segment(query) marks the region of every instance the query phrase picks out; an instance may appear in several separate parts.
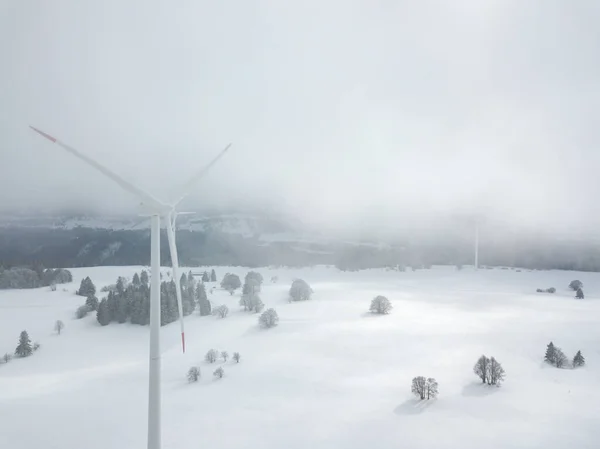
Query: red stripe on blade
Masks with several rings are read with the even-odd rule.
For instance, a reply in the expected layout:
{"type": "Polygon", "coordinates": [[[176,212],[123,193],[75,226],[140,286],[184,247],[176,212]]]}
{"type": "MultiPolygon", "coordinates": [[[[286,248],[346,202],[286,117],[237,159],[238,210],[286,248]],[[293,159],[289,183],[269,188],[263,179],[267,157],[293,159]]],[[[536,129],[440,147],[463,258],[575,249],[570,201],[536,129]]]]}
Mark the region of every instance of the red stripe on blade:
{"type": "Polygon", "coordinates": [[[53,142],[55,143],[58,140],[48,134],[30,125],[30,128],[41,135],[53,142]]]}

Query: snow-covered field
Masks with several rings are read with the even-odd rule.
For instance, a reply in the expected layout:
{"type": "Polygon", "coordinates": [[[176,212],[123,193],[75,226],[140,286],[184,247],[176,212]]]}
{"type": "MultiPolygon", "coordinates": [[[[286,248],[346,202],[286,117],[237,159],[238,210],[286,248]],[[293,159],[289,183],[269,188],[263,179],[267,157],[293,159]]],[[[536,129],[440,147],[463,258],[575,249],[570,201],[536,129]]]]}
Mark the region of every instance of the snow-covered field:
{"type": "MultiPolygon", "coordinates": [[[[460,271],[446,267],[402,273],[379,270],[345,273],[326,267],[298,270],[258,270],[264,275],[263,302],[278,311],[281,323],[274,329],[262,330],[257,327],[257,316],[239,310],[238,298],[218,289],[208,297],[216,304],[227,304],[232,311],[226,319],[193,315],[186,319],[188,352],[181,355],[177,322],[162,328],[163,370],[163,445],[166,449],[203,448],[256,448],[273,449],[462,448],[598,448],[600,434],[600,274],[588,273],[496,270],[460,271]],[[498,358],[508,375],[502,388],[482,387],[471,368],[482,353],[498,358]],[[550,339],[571,358],[581,348],[588,365],[578,370],[552,368],[541,361],[550,339]],[[438,379],[440,398],[427,402],[414,401],[410,391],[411,378],[421,375],[438,379]],[[292,280],[302,276],[315,291],[312,301],[289,304],[286,295],[292,280]],[[241,352],[242,362],[208,365],[202,359],[210,348],[241,352]],[[366,314],[371,299],[380,293],[389,297],[395,309],[387,317],[366,314]],[[576,301],[566,285],[575,278],[583,281],[586,300],[576,301]],[[198,365],[203,375],[199,383],[187,384],[186,373],[191,365],[198,365]],[[216,381],[211,374],[218,365],[225,368],[225,378],[216,381]],[[535,294],[535,288],[557,287],[557,294],[535,294]],[[273,275],[280,277],[277,285],[268,282],[273,275]]],[[[146,447],[148,327],[126,324],[99,327],[94,315],[75,321],[72,313],[85,299],[73,295],[82,277],[89,275],[98,287],[114,282],[118,275],[130,276],[141,267],[99,267],[72,270],[76,281],[51,293],[48,289],[0,291],[0,354],[14,351],[20,331],[24,329],[43,347],[31,357],[0,365],[0,449],[129,449],[146,447]],[[67,326],[59,337],[53,333],[53,323],[61,318],[67,326]]],[[[231,268],[243,278],[248,269],[231,268]]],[[[219,279],[229,270],[217,268],[219,279]]]]}

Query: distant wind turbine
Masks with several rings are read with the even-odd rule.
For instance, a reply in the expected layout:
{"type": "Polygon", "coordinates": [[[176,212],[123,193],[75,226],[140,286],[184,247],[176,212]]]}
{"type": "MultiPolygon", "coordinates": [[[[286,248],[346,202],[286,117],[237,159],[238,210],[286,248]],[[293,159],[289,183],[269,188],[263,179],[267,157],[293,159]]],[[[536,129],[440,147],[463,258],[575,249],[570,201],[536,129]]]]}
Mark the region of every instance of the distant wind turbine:
{"type": "Polygon", "coordinates": [[[475,270],[478,270],[479,266],[479,218],[476,218],[475,223],[475,249],[474,262],[475,270]]]}
{"type": "Polygon", "coordinates": [[[161,395],[160,376],[161,372],[160,349],[160,323],[161,319],[160,300],[160,223],[161,217],[165,217],[167,224],[167,233],[173,268],[173,276],[175,281],[178,307],[180,317],[182,349],[185,353],[185,338],[181,297],[181,290],[177,275],[179,269],[174,229],[176,216],[175,208],[191,191],[196,182],[227,152],[231,145],[227,145],[211,162],[197,172],[183,187],[176,200],[169,205],[162,202],[140,189],[95,160],[31,125],[30,128],[36,132],[94,168],[126,190],[140,199],[143,206],[148,209],[151,220],[151,288],[150,317],[149,391],[148,414],[148,449],[161,449],[161,395]]]}

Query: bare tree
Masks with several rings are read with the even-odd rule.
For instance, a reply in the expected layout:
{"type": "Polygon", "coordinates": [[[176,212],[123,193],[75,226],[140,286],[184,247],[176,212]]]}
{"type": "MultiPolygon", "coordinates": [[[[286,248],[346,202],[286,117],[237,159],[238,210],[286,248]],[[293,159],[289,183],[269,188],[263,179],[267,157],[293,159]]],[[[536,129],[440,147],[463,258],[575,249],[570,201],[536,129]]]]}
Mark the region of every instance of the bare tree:
{"type": "Polygon", "coordinates": [[[199,380],[200,376],[200,369],[194,366],[189,369],[187,376],[190,383],[192,382],[196,382],[199,380]]]}
{"type": "Polygon", "coordinates": [[[221,305],[213,309],[213,314],[218,316],[221,318],[225,318],[228,314],[229,310],[227,306],[225,305],[221,305]]]}
{"type": "Polygon", "coordinates": [[[4,361],[4,363],[7,363],[12,360],[13,357],[12,354],[7,353],[6,352],[2,358],[4,361]]]}
{"type": "Polygon", "coordinates": [[[220,367],[216,369],[213,374],[214,376],[220,379],[221,378],[224,376],[224,371],[222,367],[220,367]]]}
{"type": "Polygon", "coordinates": [[[489,360],[488,371],[488,384],[495,385],[499,386],[505,378],[505,372],[503,368],[499,362],[493,357],[489,360]]]}
{"type": "Polygon", "coordinates": [[[224,362],[228,362],[227,361],[229,357],[229,353],[226,351],[222,351],[220,355],[224,362]]]}
{"type": "Polygon", "coordinates": [[[57,320],[55,323],[54,329],[58,334],[59,335],[61,334],[61,330],[64,329],[65,325],[64,324],[61,320],[57,320]]]}
{"type": "Polygon", "coordinates": [[[437,381],[433,378],[428,378],[426,382],[425,388],[426,392],[426,396],[428,400],[431,399],[436,398],[438,394],[438,385],[437,381]]]}
{"type": "Polygon", "coordinates": [[[566,366],[567,366],[569,360],[567,358],[560,348],[556,348],[555,357],[555,359],[554,363],[557,368],[562,368],[566,366]]]}
{"type": "Polygon", "coordinates": [[[218,356],[218,351],[213,349],[212,349],[208,351],[205,356],[205,361],[209,363],[213,363],[217,360],[218,356]]]}
{"type": "Polygon", "coordinates": [[[412,381],[411,392],[421,400],[425,399],[426,395],[426,389],[427,381],[424,376],[416,376],[412,381]]]}
{"type": "Polygon", "coordinates": [[[392,306],[389,300],[385,297],[380,295],[376,297],[371,301],[370,310],[371,312],[379,314],[387,314],[392,310],[392,306]]]}
{"type": "Polygon", "coordinates": [[[241,358],[240,353],[238,352],[234,352],[233,355],[233,359],[236,363],[240,363],[239,362],[241,358]]]}
{"type": "Polygon", "coordinates": [[[488,370],[490,359],[483,355],[478,359],[473,369],[474,373],[482,380],[482,383],[486,383],[488,379],[488,370]]]}

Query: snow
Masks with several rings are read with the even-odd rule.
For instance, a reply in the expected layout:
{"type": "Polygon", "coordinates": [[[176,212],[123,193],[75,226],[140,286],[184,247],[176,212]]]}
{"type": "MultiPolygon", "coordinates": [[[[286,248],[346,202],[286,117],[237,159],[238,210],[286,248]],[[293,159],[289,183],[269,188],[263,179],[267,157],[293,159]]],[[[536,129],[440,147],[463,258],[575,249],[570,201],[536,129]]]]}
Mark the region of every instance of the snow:
{"type": "MultiPolygon", "coordinates": [[[[215,304],[227,304],[231,314],[224,319],[194,315],[186,318],[187,354],[181,354],[177,322],[162,328],[163,448],[172,449],[203,447],[213,449],[257,447],[269,449],[456,448],[593,448],[600,439],[600,325],[600,274],[551,271],[473,270],[444,267],[403,273],[381,270],[344,273],[328,266],[302,269],[259,270],[266,279],[261,296],[266,308],[275,307],[281,319],[277,328],[260,330],[256,315],[239,310],[239,291],[233,296],[217,288],[209,297],[215,304]],[[501,389],[481,386],[471,369],[481,353],[498,358],[508,375],[501,389]],[[587,366],[577,370],[553,368],[542,363],[545,346],[551,340],[571,358],[579,348],[586,358],[587,366]],[[411,378],[420,375],[437,378],[441,395],[434,401],[416,401],[410,394],[411,378]],[[312,301],[288,304],[287,293],[292,279],[302,276],[315,291],[312,301]],[[203,355],[211,348],[241,353],[241,362],[205,364],[203,355]],[[376,316],[366,313],[373,296],[386,295],[395,307],[389,316],[376,316]],[[578,301],[567,287],[572,279],[582,280],[587,299],[578,301]],[[187,383],[186,373],[193,364],[199,366],[202,377],[198,383],[187,383]],[[557,287],[557,294],[536,294],[535,288],[557,287]],[[225,369],[224,379],[213,379],[212,372],[220,365],[225,369]],[[272,276],[279,276],[278,284],[269,283],[272,276]]],[[[93,314],[79,321],[72,316],[84,299],[73,294],[82,278],[89,275],[98,288],[113,283],[118,275],[131,276],[143,267],[100,267],[73,269],[74,282],[53,292],[48,289],[0,291],[0,353],[13,352],[22,329],[43,346],[33,356],[0,365],[0,448],[21,449],[106,449],[146,447],[148,327],[127,324],[99,327],[93,314]],[[57,318],[67,325],[59,337],[52,331],[57,318]]],[[[228,271],[244,276],[247,268],[216,268],[219,279],[228,271]]]]}

